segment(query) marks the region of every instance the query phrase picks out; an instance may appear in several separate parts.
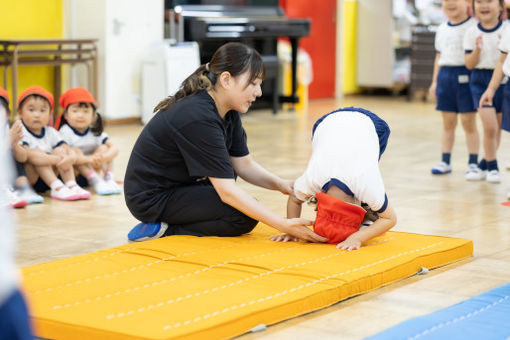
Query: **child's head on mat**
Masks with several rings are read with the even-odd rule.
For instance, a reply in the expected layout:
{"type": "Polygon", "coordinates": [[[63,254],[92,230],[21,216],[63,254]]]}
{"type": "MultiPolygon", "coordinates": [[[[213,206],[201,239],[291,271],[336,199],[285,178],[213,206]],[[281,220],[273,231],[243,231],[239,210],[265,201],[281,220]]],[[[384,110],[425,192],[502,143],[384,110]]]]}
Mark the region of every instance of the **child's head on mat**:
{"type": "Polygon", "coordinates": [[[54,127],[58,130],[65,124],[67,124],[82,134],[90,127],[92,133],[97,136],[101,135],[104,129],[101,115],[96,111],[98,103],[93,97],[91,93],[86,89],[82,87],[76,87],[68,90],[60,96],[59,101],[60,106],[64,109],[63,113],[58,117],[54,127]]]}
{"type": "Polygon", "coordinates": [[[140,223],[129,232],[128,237],[132,242],[173,235],[218,236],[237,236],[251,231],[259,221],[300,239],[315,242],[324,242],[328,240],[316,234],[308,227],[313,222],[303,218],[286,219],[267,208],[236,184],[236,175],[256,186],[278,191],[286,195],[292,194],[293,180],[284,179],[264,169],[253,160],[248,149],[246,133],[239,115],[247,112],[255,100],[262,95],[261,84],[265,76],[264,64],[258,52],[252,48],[241,43],[233,42],[221,46],[214,54],[209,62],[202,65],[185,80],[175,94],[162,100],[155,108],[156,113],[143,130],[134,147],[127,167],[124,187],[127,206],[140,223]]]}
{"type": "MultiPolygon", "coordinates": [[[[378,165],[379,160],[385,150],[390,132],[388,125],[378,116],[367,110],[352,107],[334,111],[320,118],[313,126],[312,155],[305,171],[294,183],[294,195],[289,197],[287,208],[287,218],[301,217],[301,204],[315,196],[317,200],[317,214],[314,225],[314,232],[327,238],[329,243],[337,244],[337,248],[351,250],[360,248],[363,243],[387,231],[396,224],[396,215],[388,200],[378,165]],[[368,227],[360,230],[362,223],[368,221],[374,222],[368,227]]],[[[271,238],[276,241],[286,241],[296,239],[288,235],[279,235],[271,238]]]]}

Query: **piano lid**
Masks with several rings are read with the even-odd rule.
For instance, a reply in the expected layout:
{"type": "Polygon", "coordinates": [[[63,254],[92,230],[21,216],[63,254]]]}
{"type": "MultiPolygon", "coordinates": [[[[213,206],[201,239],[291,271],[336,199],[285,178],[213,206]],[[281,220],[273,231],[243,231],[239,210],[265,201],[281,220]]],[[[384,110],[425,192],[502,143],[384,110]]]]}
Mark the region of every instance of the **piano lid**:
{"type": "Polygon", "coordinates": [[[186,25],[186,35],[189,40],[196,40],[220,38],[256,38],[279,37],[283,36],[290,37],[297,37],[308,36],[310,31],[310,19],[306,18],[286,18],[283,11],[280,7],[271,7],[204,5],[186,5],[184,6],[176,6],[175,10],[185,19],[186,25]]]}

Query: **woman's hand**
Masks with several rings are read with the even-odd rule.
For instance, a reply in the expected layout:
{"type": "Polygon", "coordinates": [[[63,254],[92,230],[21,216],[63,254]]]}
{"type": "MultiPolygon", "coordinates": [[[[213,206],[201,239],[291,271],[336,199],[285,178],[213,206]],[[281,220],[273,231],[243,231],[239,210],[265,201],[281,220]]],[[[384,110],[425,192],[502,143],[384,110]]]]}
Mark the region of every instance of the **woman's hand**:
{"type": "Polygon", "coordinates": [[[294,196],[294,190],[293,186],[294,184],[294,180],[281,179],[278,183],[278,190],[281,192],[286,195],[294,196]]]}
{"type": "Polygon", "coordinates": [[[300,240],[296,237],[288,234],[282,234],[280,235],[275,235],[270,238],[272,241],[281,242],[285,242],[292,241],[296,242],[300,240]]]}
{"type": "Polygon", "coordinates": [[[328,239],[317,234],[312,231],[308,226],[313,224],[313,222],[309,220],[301,218],[293,218],[285,220],[285,225],[279,230],[289,235],[304,241],[315,242],[323,243],[328,241],[328,239]]]}

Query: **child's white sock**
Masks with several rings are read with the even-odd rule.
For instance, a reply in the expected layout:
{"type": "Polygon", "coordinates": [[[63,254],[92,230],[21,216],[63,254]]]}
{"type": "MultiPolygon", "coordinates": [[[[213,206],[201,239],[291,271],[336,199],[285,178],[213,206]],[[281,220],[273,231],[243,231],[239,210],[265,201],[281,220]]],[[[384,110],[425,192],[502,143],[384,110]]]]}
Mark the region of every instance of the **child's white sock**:
{"type": "Polygon", "coordinates": [[[85,176],[91,185],[96,185],[101,179],[99,175],[98,175],[96,171],[92,170],[85,176]]]}
{"type": "Polygon", "coordinates": [[[57,179],[58,180],[53,181],[50,185],[51,190],[57,190],[64,186],[64,184],[61,180],[57,179]]]}
{"type": "Polygon", "coordinates": [[[66,182],[65,185],[66,187],[71,188],[77,185],[76,181],[74,180],[70,180],[66,182]]]}
{"type": "Polygon", "coordinates": [[[107,170],[104,177],[106,181],[110,181],[110,180],[114,181],[114,174],[112,170],[107,170]]]}

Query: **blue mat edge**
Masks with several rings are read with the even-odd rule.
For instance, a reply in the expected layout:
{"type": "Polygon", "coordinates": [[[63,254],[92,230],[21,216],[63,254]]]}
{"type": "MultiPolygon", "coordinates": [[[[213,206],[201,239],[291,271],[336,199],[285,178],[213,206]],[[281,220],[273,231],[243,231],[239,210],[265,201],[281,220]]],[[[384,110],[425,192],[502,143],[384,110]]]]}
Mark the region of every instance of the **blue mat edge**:
{"type": "Polygon", "coordinates": [[[370,340],[419,339],[455,339],[478,338],[477,334],[481,333],[484,339],[510,339],[510,324],[509,320],[510,310],[510,282],[456,304],[428,314],[407,320],[365,339],[370,340]],[[490,310],[488,314],[481,313],[490,310]],[[490,308],[497,305],[498,308],[490,308]]]}

